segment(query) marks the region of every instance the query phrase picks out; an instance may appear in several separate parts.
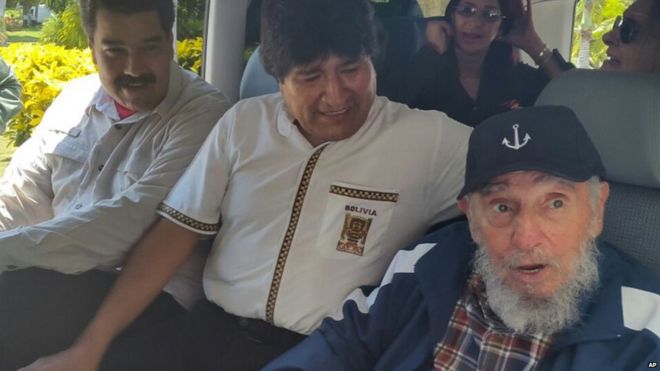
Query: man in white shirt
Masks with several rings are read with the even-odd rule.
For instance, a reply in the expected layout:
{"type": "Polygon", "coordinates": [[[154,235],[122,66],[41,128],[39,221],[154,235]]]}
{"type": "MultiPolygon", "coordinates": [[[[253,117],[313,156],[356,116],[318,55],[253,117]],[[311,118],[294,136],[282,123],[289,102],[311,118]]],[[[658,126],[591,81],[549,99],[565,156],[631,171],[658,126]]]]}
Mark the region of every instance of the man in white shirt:
{"type": "MultiPolygon", "coordinates": [[[[155,209],[188,165],[215,123],[228,107],[224,97],[214,88],[195,75],[178,67],[173,61],[172,31],[174,8],[172,0],[90,0],[82,3],[83,18],[98,73],[70,83],[50,106],[35,133],[16,153],[0,182],[0,336],[0,370],[26,366],[40,356],[58,351],[70,344],[84,327],[112,283],[130,248],[156,218],[155,209]]],[[[200,280],[202,259],[198,257],[167,286],[148,318],[157,319],[183,313],[201,294],[200,280]]]]}
{"type": "Polygon", "coordinates": [[[461,186],[469,129],[438,112],[413,110],[375,95],[375,75],[371,59],[375,46],[372,8],[367,0],[268,0],[263,3],[261,45],[265,68],[278,79],[281,93],[245,100],[237,104],[223,116],[182,178],[159,207],[160,219],[132,255],[116,285],[93,321],[69,350],[35,363],[34,370],[51,365],[52,369],[153,370],[255,370],[301,340],[326,316],[335,313],[358,286],[377,283],[397,249],[423,234],[430,226],[458,215],[454,200],[461,186]],[[179,326],[165,326],[123,345],[111,347],[104,359],[103,355],[114,336],[146,306],[190,252],[200,235],[217,235],[203,274],[206,300],[199,303],[179,326]]]}

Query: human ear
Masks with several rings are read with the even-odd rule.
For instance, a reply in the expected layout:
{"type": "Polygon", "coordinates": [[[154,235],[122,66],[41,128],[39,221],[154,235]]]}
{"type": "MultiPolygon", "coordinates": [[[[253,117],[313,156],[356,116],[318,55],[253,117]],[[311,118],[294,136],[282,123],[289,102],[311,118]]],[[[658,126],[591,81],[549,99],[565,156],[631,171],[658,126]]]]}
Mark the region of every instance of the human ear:
{"type": "Polygon", "coordinates": [[[468,201],[466,196],[465,196],[458,200],[457,205],[462,212],[467,216],[469,217],[469,201],[468,201]]]}

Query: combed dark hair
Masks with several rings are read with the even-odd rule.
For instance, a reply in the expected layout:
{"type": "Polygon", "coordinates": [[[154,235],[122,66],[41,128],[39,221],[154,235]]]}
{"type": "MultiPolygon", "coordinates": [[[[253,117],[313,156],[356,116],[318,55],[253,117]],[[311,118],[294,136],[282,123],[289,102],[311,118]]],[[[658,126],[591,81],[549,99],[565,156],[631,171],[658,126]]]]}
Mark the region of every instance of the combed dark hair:
{"type": "MultiPolygon", "coordinates": [[[[510,31],[515,21],[523,16],[523,10],[521,0],[497,0],[501,11],[505,18],[500,26],[501,34],[504,35],[510,31]]],[[[445,11],[445,16],[450,21],[456,6],[459,4],[460,0],[450,0],[445,11]]]]}
{"type": "Polygon", "coordinates": [[[88,38],[92,39],[94,35],[96,26],[96,15],[99,10],[106,10],[120,13],[129,14],[148,11],[157,11],[162,29],[168,34],[171,32],[174,23],[175,13],[173,0],[81,0],[80,3],[82,23],[88,38]]]}
{"type": "Polygon", "coordinates": [[[362,55],[372,56],[376,51],[377,45],[372,7],[368,0],[264,0],[261,12],[261,51],[262,61],[266,71],[281,81],[293,67],[310,63],[319,58],[333,54],[347,58],[358,58],[362,55]]]}

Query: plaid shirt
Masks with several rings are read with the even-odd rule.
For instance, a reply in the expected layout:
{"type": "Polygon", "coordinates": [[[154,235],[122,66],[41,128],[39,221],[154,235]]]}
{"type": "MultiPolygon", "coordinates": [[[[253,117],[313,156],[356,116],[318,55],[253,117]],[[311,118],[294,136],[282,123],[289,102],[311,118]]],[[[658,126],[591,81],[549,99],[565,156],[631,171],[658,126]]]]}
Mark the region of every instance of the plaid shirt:
{"type": "Polygon", "coordinates": [[[534,335],[518,334],[507,328],[488,306],[484,283],[474,273],[469,280],[464,296],[458,301],[447,328],[444,338],[437,344],[434,354],[434,370],[489,370],[531,370],[535,368],[548,350],[552,340],[550,336],[540,334],[534,335]]]}

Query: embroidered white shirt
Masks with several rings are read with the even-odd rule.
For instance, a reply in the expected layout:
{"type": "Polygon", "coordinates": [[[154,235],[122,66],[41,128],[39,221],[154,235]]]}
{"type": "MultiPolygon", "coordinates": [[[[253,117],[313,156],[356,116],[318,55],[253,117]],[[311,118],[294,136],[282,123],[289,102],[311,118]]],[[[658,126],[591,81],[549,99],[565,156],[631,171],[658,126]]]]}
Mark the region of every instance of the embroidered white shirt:
{"type": "Polygon", "coordinates": [[[308,333],[318,326],[323,318],[339,309],[347,295],[359,285],[377,284],[395,252],[423,234],[432,224],[458,215],[456,197],[463,182],[469,128],[436,111],[418,111],[380,97],[376,98],[365,123],[353,136],[342,141],[325,143],[315,148],[302,136],[286,111],[280,94],[241,101],[226,113],[214,129],[191,165],[160,207],[161,215],[200,234],[218,234],[204,271],[204,287],[207,298],[235,315],[268,320],[278,326],[302,333],[308,333]],[[220,218],[223,226],[217,231],[220,218]]]}
{"type": "MultiPolygon", "coordinates": [[[[125,254],[157,216],[155,209],[188,165],[214,125],[228,107],[226,100],[217,90],[193,74],[183,70],[172,62],[167,96],[155,109],[149,112],[140,112],[120,120],[111,97],[102,89],[97,75],[91,75],[74,81],[67,86],[48,109],[32,137],[18,149],[0,182],[0,244],[0,271],[26,267],[42,267],[66,273],[76,273],[99,267],[114,267],[122,264],[125,254]]],[[[183,302],[188,294],[184,288],[177,299],[183,302]]]]}

